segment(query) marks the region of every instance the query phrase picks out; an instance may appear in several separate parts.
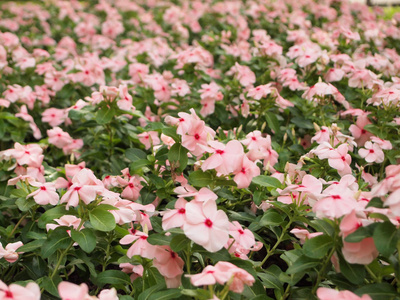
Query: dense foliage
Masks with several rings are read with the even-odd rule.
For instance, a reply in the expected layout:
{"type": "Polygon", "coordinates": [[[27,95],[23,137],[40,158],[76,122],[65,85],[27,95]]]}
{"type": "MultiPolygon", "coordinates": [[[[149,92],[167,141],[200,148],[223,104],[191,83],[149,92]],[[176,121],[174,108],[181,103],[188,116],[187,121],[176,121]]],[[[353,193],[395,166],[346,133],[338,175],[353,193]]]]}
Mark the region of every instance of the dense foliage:
{"type": "Polygon", "coordinates": [[[383,16],[382,10],[344,1],[287,0],[283,1],[158,1],[154,0],[74,1],[53,0],[42,3],[3,3],[0,12],[0,299],[213,299],[394,299],[400,297],[400,139],[400,14],[389,20],[383,16]]]}

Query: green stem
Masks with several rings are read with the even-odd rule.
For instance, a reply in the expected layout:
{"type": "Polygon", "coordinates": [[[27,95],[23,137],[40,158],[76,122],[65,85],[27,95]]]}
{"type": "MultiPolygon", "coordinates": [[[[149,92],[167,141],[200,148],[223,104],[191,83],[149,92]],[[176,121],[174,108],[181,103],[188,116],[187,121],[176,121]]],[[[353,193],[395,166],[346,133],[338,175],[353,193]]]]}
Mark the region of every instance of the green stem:
{"type": "MultiPolygon", "coordinates": [[[[322,265],[322,266],[319,270],[317,276],[317,280],[312,290],[312,294],[316,294],[316,290],[318,289],[320,283],[325,275],[326,270],[327,266],[328,268],[329,262],[336,249],[333,247],[330,251],[328,255],[326,257],[322,265]]],[[[333,239],[336,240],[336,239],[337,238],[333,239]]]]}
{"type": "Polygon", "coordinates": [[[14,227],[10,234],[8,235],[7,239],[9,240],[13,235],[17,229],[24,219],[28,216],[29,212],[29,211],[23,215],[14,227]]]}
{"type": "Polygon", "coordinates": [[[289,220],[288,224],[286,225],[282,231],[282,232],[274,246],[270,249],[268,251],[260,266],[262,267],[269,257],[271,256],[282,241],[288,229],[289,229],[292,222],[292,220],[289,220]]]}

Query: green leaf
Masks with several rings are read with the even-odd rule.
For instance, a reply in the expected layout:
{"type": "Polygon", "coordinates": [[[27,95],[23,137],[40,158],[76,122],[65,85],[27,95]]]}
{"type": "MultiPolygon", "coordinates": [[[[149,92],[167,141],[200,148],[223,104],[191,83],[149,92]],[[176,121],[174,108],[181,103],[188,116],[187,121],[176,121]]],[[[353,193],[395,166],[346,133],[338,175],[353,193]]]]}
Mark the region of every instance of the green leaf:
{"type": "Polygon", "coordinates": [[[19,209],[23,212],[27,211],[36,204],[36,203],[33,198],[25,199],[27,198],[18,198],[15,203],[19,209]]]}
{"type": "Polygon", "coordinates": [[[360,296],[367,294],[374,300],[388,299],[392,299],[398,295],[394,287],[388,283],[376,283],[372,284],[366,285],[354,291],[354,293],[360,296]]]}
{"type": "Polygon", "coordinates": [[[145,290],[139,295],[138,300],[148,300],[151,295],[152,294],[164,288],[165,286],[165,284],[164,283],[160,283],[155,285],[154,285],[149,288],[145,290]]]}
{"type": "Polygon", "coordinates": [[[58,276],[57,276],[52,279],[51,279],[48,277],[44,277],[40,285],[43,288],[48,292],[54,296],[59,297],[58,288],[59,283],[62,281],[60,277],[58,276]]]}
{"type": "Polygon", "coordinates": [[[37,249],[38,248],[42,247],[45,241],[44,239],[39,239],[28,243],[18,248],[18,252],[23,252],[25,253],[30,252],[37,249]]]}
{"type": "Polygon", "coordinates": [[[170,242],[172,238],[171,236],[167,236],[164,234],[152,234],[148,236],[147,241],[149,243],[153,245],[169,245],[170,242]]]}
{"type": "Polygon", "coordinates": [[[71,241],[71,239],[66,230],[67,230],[66,227],[58,227],[51,233],[49,237],[44,243],[41,250],[41,254],[42,258],[47,258],[55,252],[56,250],[61,249],[65,249],[70,245],[71,241]]]}
{"type": "Polygon", "coordinates": [[[276,133],[279,133],[280,131],[279,121],[278,120],[275,113],[271,112],[268,112],[264,114],[267,121],[268,126],[276,133]]]}
{"type": "Polygon", "coordinates": [[[315,267],[319,265],[320,264],[320,260],[316,260],[308,257],[304,255],[300,256],[286,271],[287,274],[294,274],[302,272],[315,267]]]}
{"type": "Polygon", "coordinates": [[[175,143],[170,149],[169,153],[168,154],[168,159],[170,162],[172,167],[176,168],[181,172],[186,168],[188,161],[188,150],[179,143],[175,143]]]}
{"type": "Polygon", "coordinates": [[[231,257],[230,253],[228,252],[226,248],[222,248],[222,249],[216,252],[210,252],[206,250],[202,247],[196,244],[197,245],[193,246],[193,252],[197,252],[203,256],[209,258],[215,263],[219,261],[228,261],[231,257]]]}
{"type": "Polygon", "coordinates": [[[191,297],[195,299],[204,300],[209,299],[210,295],[209,291],[202,289],[195,289],[197,290],[189,289],[185,289],[181,290],[181,292],[183,295],[191,297]]]}
{"type": "Polygon", "coordinates": [[[306,241],[303,246],[303,251],[306,256],[313,258],[322,258],[326,256],[330,249],[334,246],[333,241],[331,237],[326,235],[320,235],[307,240],[306,241]]]}
{"type": "Polygon", "coordinates": [[[365,268],[363,265],[355,264],[351,264],[346,261],[341,254],[340,256],[339,254],[339,262],[340,270],[344,277],[354,284],[361,284],[364,282],[365,274],[365,268]]]}
{"type": "Polygon", "coordinates": [[[385,222],[383,223],[379,223],[376,227],[373,233],[373,239],[376,247],[379,252],[384,256],[388,258],[395,250],[397,244],[398,238],[398,231],[394,225],[390,222],[385,222]]]}
{"type": "Polygon", "coordinates": [[[175,299],[179,298],[182,294],[180,289],[170,289],[166,290],[157,292],[151,294],[148,299],[151,300],[162,300],[175,299]]]}
{"type": "Polygon", "coordinates": [[[48,210],[43,214],[41,216],[38,221],[38,226],[41,228],[45,228],[47,224],[54,220],[55,219],[59,218],[64,215],[68,214],[72,214],[65,209],[65,206],[57,206],[53,208],[48,210]]]}
{"type": "Polygon", "coordinates": [[[129,275],[121,271],[117,270],[106,270],[106,271],[99,273],[96,279],[99,284],[102,285],[108,284],[117,285],[130,285],[131,281],[129,275]]]}
{"type": "Polygon", "coordinates": [[[172,237],[170,244],[171,249],[175,252],[178,252],[182,250],[187,249],[188,245],[192,244],[191,243],[190,239],[189,239],[183,234],[179,234],[172,237]]]}
{"type": "Polygon", "coordinates": [[[371,237],[372,235],[370,231],[367,227],[360,227],[354,232],[348,235],[345,239],[346,242],[355,243],[360,242],[364,239],[368,237],[371,237]]]}
{"type": "Polygon", "coordinates": [[[258,206],[259,204],[260,206],[262,199],[263,201],[263,197],[265,197],[265,192],[264,192],[260,190],[256,190],[253,194],[253,200],[254,204],[258,206]]]}
{"type": "Polygon", "coordinates": [[[178,142],[180,141],[180,137],[179,136],[176,132],[176,128],[172,127],[166,127],[168,128],[163,128],[162,131],[163,134],[173,138],[176,141],[174,142],[178,142]]]}
{"type": "Polygon", "coordinates": [[[189,178],[189,182],[193,185],[197,187],[205,187],[213,183],[213,177],[211,173],[209,172],[204,172],[200,170],[198,170],[191,173],[190,172],[189,178]]]}
{"type": "Polygon", "coordinates": [[[261,175],[254,177],[252,180],[253,183],[260,186],[266,187],[281,188],[282,186],[281,182],[276,178],[269,176],[264,175],[261,175]]]}
{"type": "Polygon", "coordinates": [[[95,209],[89,212],[89,218],[90,222],[94,229],[101,231],[107,232],[112,230],[115,228],[116,224],[114,216],[109,212],[101,209],[95,208],[95,209]]]}
{"type": "Polygon", "coordinates": [[[278,226],[284,222],[284,218],[280,213],[273,209],[270,209],[265,212],[260,221],[260,226],[278,226]]]}
{"type": "Polygon", "coordinates": [[[147,159],[147,154],[143,151],[139,149],[135,148],[131,148],[126,150],[125,155],[130,161],[134,162],[140,160],[147,159]]]}
{"type": "Polygon", "coordinates": [[[276,275],[270,272],[266,271],[264,272],[266,273],[257,273],[257,275],[261,280],[263,284],[266,288],[270,288],[274,289],[283,290],[283,286],[282,283],[276,275]]]}
{"type": "Polygon", "coordinates": [[[88,253],[92,252],[95,249],[96,245],[96,237],[92,230],[93,229],[86,228],[79,231],[73,230],[71,230],[71,236],[74,241],[78,243],[82,250],[88,253]]]}
{"type": "Polygon", "coordinates": [[[112,119],[116,113],[115,107],[112,105],[111,107],[105,106],[102,107],[96,114],[96,115],[95,119],[97,123],[101,125],[109,123],[112,119]]]}

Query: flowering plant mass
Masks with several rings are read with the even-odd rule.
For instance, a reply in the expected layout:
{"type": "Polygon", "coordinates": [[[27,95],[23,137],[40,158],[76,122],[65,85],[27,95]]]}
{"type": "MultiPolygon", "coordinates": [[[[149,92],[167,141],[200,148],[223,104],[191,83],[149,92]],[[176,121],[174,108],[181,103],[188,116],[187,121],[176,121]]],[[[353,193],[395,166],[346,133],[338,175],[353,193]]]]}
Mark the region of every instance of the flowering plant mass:
{"type": "Polygon", "coordinates": [[[400,13],[388,19],[381,8],[335,0],[234,1],[212,0],[196,1],[116,0],[82,1],[48,0],[41,2],[1,2],[0,18],[0,299],[138,300],[153,299],[322,299],[396,299],[400,297],[400,110],[400,13]]]}

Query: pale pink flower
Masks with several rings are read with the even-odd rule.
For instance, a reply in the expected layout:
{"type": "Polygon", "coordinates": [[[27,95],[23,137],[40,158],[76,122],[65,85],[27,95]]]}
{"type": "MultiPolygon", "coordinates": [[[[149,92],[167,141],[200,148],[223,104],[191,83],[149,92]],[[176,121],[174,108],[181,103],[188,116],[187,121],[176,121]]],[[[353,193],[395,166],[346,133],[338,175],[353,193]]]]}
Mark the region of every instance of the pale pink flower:
{"type": "Polygon", "coordinates": [[[55,145],[56,147],[61,149],[66,146],[70,144],[73,140],[71,136],[70,136],[68,132],[64,132],[60,127],[55,127],[47,131],[48,139],[48,143],[55,145]]]}
{"type": "Polygon", "coordinates": [[[254,234],[248,229],[243,229],[239,222],[235,221],[231,222],[233,223],[230,223],[229,233],[235,240],[235,242],[245,249],[249,250],[250,249],[254,246],[256,242],[255,241],[254,234]]]}
{"type": "Polygon", "coordinates": [[[365,294],[360,297],[355,294],[351,292],[346,290],[342,291],[340,291],[328,288],[320,287],[322,288],[318,288],[317,293],[319,300],[372,300],[372,299],[369,295],[365,294]]]}
{"type": "Polygon", "coordinates": [[[137,255],[141,256],[145,258],[153,259],[155,256],[156,250],[156,246],[151,245],[147,241],[148,236],[146,233],[138,231],[138,230],[131,229],[129,234],[125,236],[120,240],[120,244],[125,245],[133,243],[131,247],[129,248],[127,252],[127,256],[132,259],[132,256],[137,255]]]}
{"type": "Polygon", "coordinates": [[[260,168],[256,165],[257,164],[246,157],[248,156],[243,155],[243,157],[241,161],[241,163],[238,168],[234,173],[235,175],[233,180],[236,182],[238,188],[247,188],[250,184],[253,178],[259,175],[260,175],[260,168]]]}
{"type": "Polygon", "coordinates": [[[125,187],[121,194],[122,197],[126,199],[132,200],[134,201],[138,199],[140,194],[139,194],[142,187],[141,183],[140,183],[143,179],[137,175],[133,176],[129,176],[129,180],[127,180],[119,176],[117,176],[117,182],[123,187],[125,187]]]}
{"type": "Polygon", "coordinates": [[[272,92],[271,85],[271,83],[267,84],[258,86],[250,89],[247,95],[247,96],[256,100],[260,100],[261,98],[265,98],[266,96],[272,92]]]}
{"type": "Polygon", "coordinates": [[[0,258],[4,258],[6,260],[11,263],[13,263],[17,261],[19,257],[19,254],[21,254],[24,252],[17,252],[17,249],[22,246],[23,246],[23,243],[19,241],[20,242],[11,243],[7,244],[5,248],[4,249],[1,243],[0,244],[0,258]]]}
{"type": "MultiPolygon", "coordinates": [[[[73,215],[63,215],[65,216],[61,216],[59,219],[55,219],[53,220],[59,224],[46,224],[46,229],[48,232],[51,228],[53,230],[56,228],[60,226],[73,227],[73,229],[78,230],[78,228],[81,223],[81,219],[73,215]]],[[[82,225],[80,229],[82,229],[84,228],[82,225]]],[[[69,231],[68,229],[67,233],[69,231]]]]}
{"type": "Polygon", "coordinates": [[[323,142],[328,142],[330,141],[330,137],[332,133],[332,131],[329,127],[323,126],[322,126],[320,130],[317,132],[316,132],[315,136],[311,138],[312,143],[314,141],[315,141],[319,144],[321,144],[323,142]]]}
{"type": "Polygon", "coordinates": [[[205,151],[200,145],[207,146],[207,141],[213,139],[215,135],[215,131],[205,125],[204,121],[192,119],[190,121],[191,123],[187,132],[187,134],[182,135],[182,145],[186,148],[193,154],[196,156],[202,155],[205,151]]]}
{"type": "Polygon", "coordinates": [[[322,232],[317,232],[311,233],[306,229],[294,228],[289,232],[296,236],[300,241],[301,244],[304,244],[306,240],[310,239],[316,236],[322,235],[324,233],[322,232]]]}
{"type": "Polygon", "coordinates": [[[350,164],[351,162],[351,157],[348,153],[348,145],[346,144],[341,144],[339,147],[329,152],[328,162],[331,167],[337,170],[340,175],[350,174],[351,172],[350,164]]]}
{"type": "Polygon", "coordinates": [[[183,198],[179,198],[175,203],[175,209],[170,209],[161,213],[163,217],[162,220],[162,226],[164,230],[167,230],[171,228],[182,227],[184,224],[186,220],[186,211],[185,207],[188,202],[184,199],[183,198]]]}
{"type": "Polygon", "coordinates": [[[66,117],[66,113],[64,109],[50,108],[48,109],[46,109],[42,114],[42,122],[50,123],[49,124],[50,126],[55,127],[61,124],[65,121],[66,117]]]}
{"type": "Polygon", "coordinates": [[[226,283],[223,277],[217,275],[220,273],[224,273],[228,275],[228,281],[232,280],[229,287],[230,290],[236,293],[242,293],[245,285],[252,286],[255,281],[254,277],[246,271],[236,266],[231,263],[224,261],[219,261],[215,266],[216,274],[217,274],[216,278],[218,283],[222,284],[226,283]]]}
{"type": "Polygon", "coordinates": [[[367,141],[364,146],[366,148],[359,149],[359,155],[363,158],[369,163],[373,162],[378,163],[382,163],[384,160],[384,154],[380,146],[376,143],[372,143],[369,141],[367,141]]]}
{"type": "Polygon", "coordinates": [[[104,187],[102,182],[98,179],[95,176],[91,170],[84,168],[76,174],[71,180],[72,184],[68,189],[66,193],[62,197],[60,203],[64,203],[67,202],[66,208],[68,209],[70,205],[71,206],[75,207],[79,204],[79,200],[81,200],[86,204],[88,204],[96,199],[97,195],[103,191],[104,187]]]}
{"type": "Polygon", "coordinates": [[[144,276],[143,275],[143,273],[144,269],[142,265],[133,265],[129,263],[122,263],[118,266],[122,269],[121,271],[128,274],[132,274],[130,276],[131,281],[134,281],[136,278],[144,276]]]}
{"type": "Polygon", "coordinates": [[[165,277],[168,288],[178,288],[180,285],[180,279],[183,272],[184,261],[178,256],[178,254],[171,250],[170,246],[164,245],[166,246],[157,246],[155,252],[155,257],[153,261],[153,266],[157,268],[161,275],[165,277]],[[166,279],[173,279],[175,278],[179,279],[175,281],[169,281],[166,279]]]}
{"type": "Polygon", "coordinates": [[[227,215],[222,210],[218,210],[215,201],[209,200],[203,203],[195,202],[192,201],[186,204],[186,222],[183,227],[184,232],[186,236],[196,243],[204,247],[207,251],[214,252],[218,251],[225,245],[229,238],[229,221],[227,215]]]}
{"type": "Polygon", "coordinates": [[[62,300],[83,300],[89,298],[88,290],[88,286],[84,283],[78,286],[78,285],[66,281],[62,281],[58,286],[58,291],[60,296],[62,300]]]}
{"type": "Polygon", "coordinates": [[[205,267],[201,273],[193,275],[187,275],[185,276],[190,277],[190,282],[191,280],[192,285],[196,286],[211,285],[215,285],[217,281],[215,276],[217,275],[218,277],[218,273],[223,273],[217,270],[214,266],[210,265],[209,265],[205,267]]]}
{"type": "Polygon", "coordinates": [[[9,300],[40,300],[41,296],[40,289],[37,283],[33,282],[29,282],[25,287],[15,284],[11,284],[8,286],[2,281],[0,279],[0,299],[9,300]]]}
{"type": "Polygon", "coordinates": [[[35,182],[31,182],[30,185],[31,185],[38,188],[37,190],[31,193],[26,197],[27,199],[31,197],[40,205],[46,205],[50,203],[52,205],[57,205],[59,201],[59,195],[57,194],[55,184],[51,182],[45,183],[35,182]]]}
{"type": "Polygon", "coordinates": [[[208,158],[204,161],[201,167],[203,171],[211,169],[215,169],[217,172],[217,174],[227,175],[239,169],[242,157],[244,156],[244,152],[242,144],[236,140],[231,140],[225,145],[220,142],[214,141],[210,141],[208,144],[212,147],[204,147],[205,151],[213,154],[208,158]]]}
{"type": "Polygon", "coordinates": [[[147,131],[149,132],[144,132],[140,134],[138,134],[139,140],[141,143],[145,145],[145,149],[149,149],[153,146],[158,145],[160,144],[160,140],[158,136],[158,132],[154,131],[147,131]]]}

